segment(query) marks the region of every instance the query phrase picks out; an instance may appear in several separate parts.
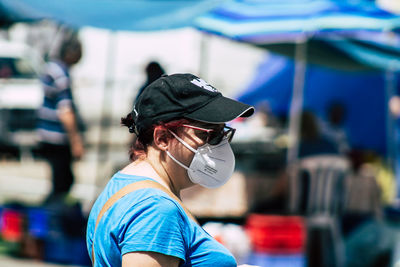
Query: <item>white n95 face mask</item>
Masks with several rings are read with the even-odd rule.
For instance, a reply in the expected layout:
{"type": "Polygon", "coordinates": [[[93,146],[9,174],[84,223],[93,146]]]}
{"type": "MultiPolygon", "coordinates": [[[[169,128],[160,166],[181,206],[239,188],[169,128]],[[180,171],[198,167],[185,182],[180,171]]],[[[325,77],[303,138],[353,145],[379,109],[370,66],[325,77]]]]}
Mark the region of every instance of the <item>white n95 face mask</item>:
{"type": "Polygon", "coordinates": [[[219,144],[215,145],[206,144],[200,147],[196,150],[189,145],[174,133],[170,131],[173,136],[181,143],[195,154],[189,167],[186,166],[174,157],[167,151],[167,155],[179,165],[187,170],[189,178],[193,183],[198,184],[207,188],[216,188],[221,186],[227,182],[233,173],[235,165],[235,158],[233,152],[229,143],[228,138],[224,138],[219,144]]]}

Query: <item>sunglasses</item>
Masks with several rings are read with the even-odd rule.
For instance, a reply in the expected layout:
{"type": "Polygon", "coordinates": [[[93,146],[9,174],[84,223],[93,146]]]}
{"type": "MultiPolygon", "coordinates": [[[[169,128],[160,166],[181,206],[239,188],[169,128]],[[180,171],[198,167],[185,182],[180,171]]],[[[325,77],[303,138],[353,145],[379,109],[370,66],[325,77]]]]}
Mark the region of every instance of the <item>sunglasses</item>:
{"type": "Polygon", "coordinates": [[[207,137],[204,141],[209,144],[212,145],[216,145],[220,143],[224,138],[227,138],[230,143],[232,139],[236,130],[236,129],[226,126],[219,130],[213,129],[207,129],[191,125],[183,124],[182,127],[184,127],[196,130],[202,131],[207,133],[207,137]]]}

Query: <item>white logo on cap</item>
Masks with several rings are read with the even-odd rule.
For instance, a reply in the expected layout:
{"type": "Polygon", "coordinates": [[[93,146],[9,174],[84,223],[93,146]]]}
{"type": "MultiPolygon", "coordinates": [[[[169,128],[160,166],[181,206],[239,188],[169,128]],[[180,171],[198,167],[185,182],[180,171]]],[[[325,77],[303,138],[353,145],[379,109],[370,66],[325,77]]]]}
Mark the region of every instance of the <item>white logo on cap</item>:
{"type": "Polygon", "coordinates": [[[213,92],[218,92],[218,90],[212,86],[207,83],[207,82],[200,78],[196,78],[192,80],[191,83],[195,84],[197,86],[210,91],[213,92]]]}

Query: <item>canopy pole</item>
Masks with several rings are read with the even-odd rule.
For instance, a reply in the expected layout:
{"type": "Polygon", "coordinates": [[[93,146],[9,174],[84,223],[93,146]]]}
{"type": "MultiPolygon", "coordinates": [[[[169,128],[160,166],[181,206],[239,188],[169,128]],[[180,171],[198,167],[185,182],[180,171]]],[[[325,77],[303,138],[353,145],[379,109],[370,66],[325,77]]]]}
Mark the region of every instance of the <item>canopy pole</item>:
{"type": "Polygon", "coordinates": [[[208,68],[208,60],[209,48],[208,44],[209,40],[208,41],[209,37],[208,35],[207,37],[205,33],[201,33],[200,40],[200,48],[199,65],[198,76],[204,78],[202,79],[207,79],[206,72],[206,71],[208,68]]]}
{"type": "Polygon", "coordinates": [[[98,196],[102,181],[106,172],[106,165],[105,163],[108,159],[109,153],[110,129],[113,110],[112,104],[113,94],[114,76],[116,56],[115,54],[116,48],[117,39],[117,35],[115,31],[110,31],[109,37],[107,53],[104,85],[103,94],[102,104],[101,109],[101,115],[99,123],[99,131],[97,149],[97,161],[95,175],[95,181],[94,200],[98,196]]]}
{"type": "Polygon", "coordinates": [[[287,164],[290,164],[296,161],[298,157],[299,142],[301,115],[303,107],[303,98],[305,79],[307,64],[307,38],[302,38],[296,41],[295,50],[295,69],[293,83],[292,97],[290,107],[289,122],[289,126],[288,139],[289,137],[287,156],[287,164]]]}
{"type": "MultiPolygon", "coordinates": [[[[394,134],[395,129],[394,120],[394,116],[391,112],[388,106],[386,113],[386,161],[390,167],[395,168],[394,162],[396,155],[396,146],[392,145],[396,142],[394,134]]],[[[395,94],[395,90],[396,90],[395,86],[396,82],[395,77],[395,73],[390,68],[385,71],[385,103],[389,103],[391,99],[395,94]]]]}

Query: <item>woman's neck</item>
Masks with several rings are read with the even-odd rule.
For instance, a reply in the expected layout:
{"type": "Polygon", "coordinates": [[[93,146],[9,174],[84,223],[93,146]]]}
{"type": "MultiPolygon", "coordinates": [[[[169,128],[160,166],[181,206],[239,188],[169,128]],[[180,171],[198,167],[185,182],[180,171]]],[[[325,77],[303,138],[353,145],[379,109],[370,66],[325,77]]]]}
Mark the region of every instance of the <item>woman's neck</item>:
{"type": "Polygon", "coordinates": [[[148,177],[153,179],[168,189],[178,197],[180,197],[180,192],[174,186],[171,180],[168,175],[163,173],[162,170],[159,170],[155,168],[154,164],[152,164],[150,160],[146,159],[144,160],[137,160],[131,163],[121,170],[121,173],[133,175],[142,176],[148,177]]]}

